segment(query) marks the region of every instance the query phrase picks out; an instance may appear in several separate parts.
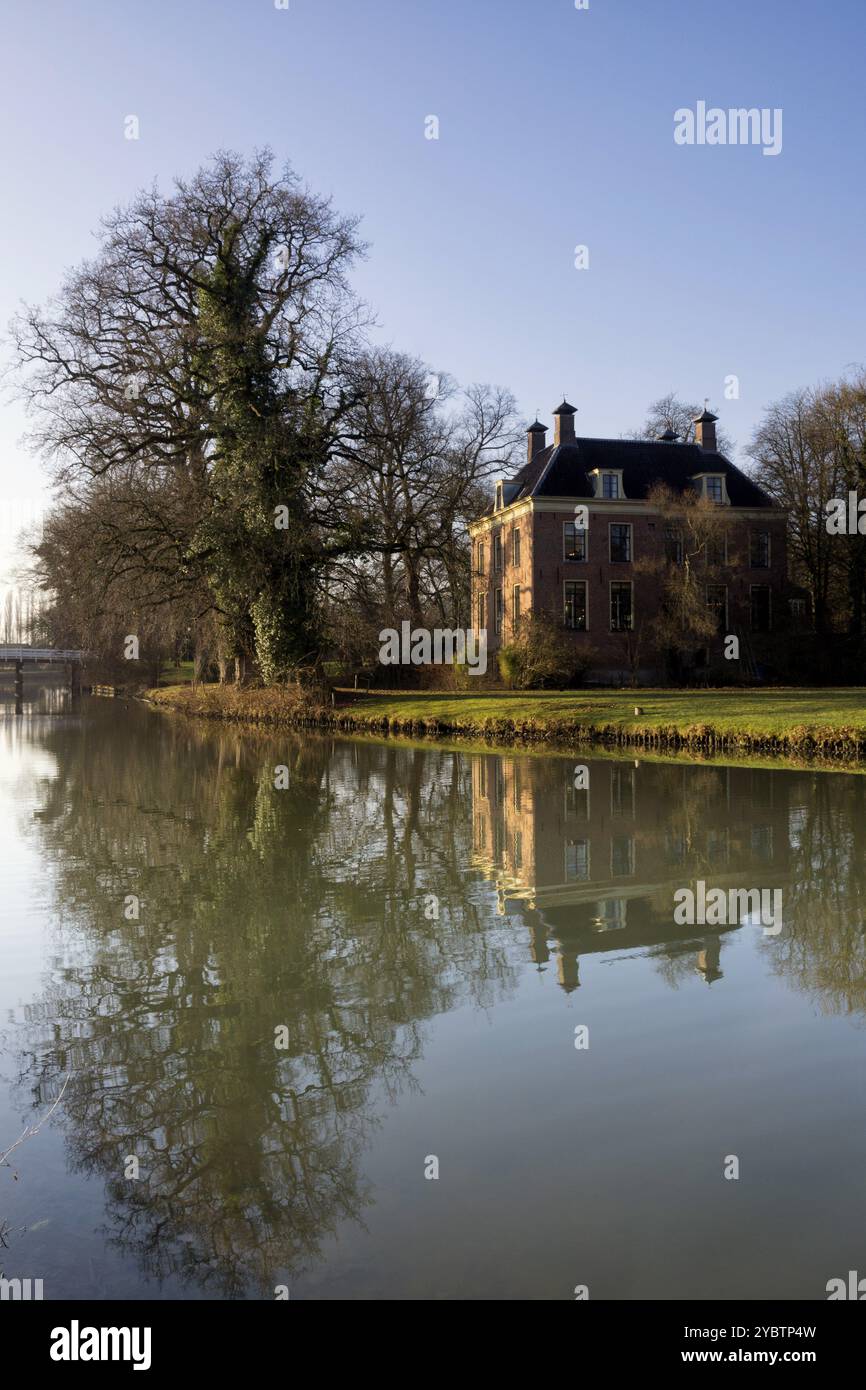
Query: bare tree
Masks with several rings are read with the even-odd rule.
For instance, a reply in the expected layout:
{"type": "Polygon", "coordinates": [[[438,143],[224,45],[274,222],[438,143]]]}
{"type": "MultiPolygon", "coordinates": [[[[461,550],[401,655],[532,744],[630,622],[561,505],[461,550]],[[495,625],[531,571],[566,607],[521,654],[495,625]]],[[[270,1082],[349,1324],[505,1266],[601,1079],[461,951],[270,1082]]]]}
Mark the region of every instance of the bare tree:
{"type": "MultiPolygon", "coordinates": [[[[644,424],[631,436],[637,439],[658,439],[667,431],[673,431],[682,443],[695,443],[695,421],[705,407],[682,401],[675,392],[670,392],[650,404],[644,424]]],[[[735,442],[721,428],[717,433],[717,451],[731,460],[736,448],[735,442]]]]}
{"type": "Polygon", "coordinates": [[[224,151],[167,197],[154,187],[103,220],[98,255],[69,274],[55,303],[25,310],[12,325],[24,397],[38,419],[32,441],[48,458],[64,500],[90,510],[103,501],[95,483],[122,489],[127,502],[119,563],[128,578],[167,574],[170,597],[179,584],[207,588],[237,652],[253,640],[263,669],[275,674],[314,638],[315,575],[325,562],[321,534],[309,521],[309,499],[324,468],[343,400],[339,387],[342,358],[354,342],[360,312],[347,287],[346,272],[361,249],[354,219],[338,217],[328,201],[303,188],[290,168],[277,175],[266,150],[248,161],[224,151]],[[274,507],[285,506],[287,523],[280,531],[274,525],[274,507]]]}
{"type": "MultiPolygon", "coordinates": [[[[719,614],[707,597],[709,586],[721,580],[726,528],[724,510],[692,491],[678,493],[662,484],[653,488],[648,497],[648,505],[660,518],[664,533],[662,551],[637,562],[635,567],[654,578],[658,586],[659,608],[650,625],[656,642],[667,653],[670,664],[677,670],[697,650],[709,643],[718,634],[719,614]]],[[[736,559],[728,553],[728,561],[736,559]]]]}
{"type": "Polygon", "coordinates": [[[491,477],[512,470],[519,431],[514,399],[504,389],[475,385],[461,392],[446,374],[433,374],[422,361],[390,350],[374,350],[356,361],[350,374],[352,397],[332,476],[324,495],[327,505],[342,507],[346,526],[346,550],[333,556],[332,590],[335,606],[348,601],[361,625],[393,621],[404,614],[417,626],[433,615],[442,621],[468,624],[468,523],[485,507],[491,477]]]}
{"type": "Polygon", "coordinates": [[[810,593],[816,629],[819,633],[831,628],[834,584],[834,541],[824,525],[824,507],[828,499],[838,496],[844,479],[840,452],[834,445],[831,418],[822,387],[795,391],[768,407],[746,451],[755,463],[755,479],[789,512],[788,544],[793,575],[810,593]]]}

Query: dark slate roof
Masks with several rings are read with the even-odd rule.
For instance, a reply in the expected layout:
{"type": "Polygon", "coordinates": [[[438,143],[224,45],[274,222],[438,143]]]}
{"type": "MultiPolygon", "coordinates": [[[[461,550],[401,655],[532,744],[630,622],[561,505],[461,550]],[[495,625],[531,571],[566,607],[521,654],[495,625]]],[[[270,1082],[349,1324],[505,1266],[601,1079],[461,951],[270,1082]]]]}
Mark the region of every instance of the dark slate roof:
{"type": "Polygon", "coordinates": [[[518,487],[510,503],[531,497],[593,498],[594,494],[589,474],[595,469],[622,469],[625,499],[645,499],[655,484],[664,483],[676,491],[685,491],[694,475],[705,472],[725,473],[731,505],[751,508],[775,507],[773,500],[739,469],[720,454],[703,449],[697,445],[676,444],[654,440],[616,440],[577,437],[574,442],[541,450],[509,481],[518,487]]]}

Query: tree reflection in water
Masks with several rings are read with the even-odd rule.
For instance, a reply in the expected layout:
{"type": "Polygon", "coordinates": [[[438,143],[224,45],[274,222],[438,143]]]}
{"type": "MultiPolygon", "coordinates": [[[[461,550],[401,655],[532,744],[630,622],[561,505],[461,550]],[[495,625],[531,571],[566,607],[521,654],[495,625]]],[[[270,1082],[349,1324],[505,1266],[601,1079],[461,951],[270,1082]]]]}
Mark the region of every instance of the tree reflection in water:
{"type": "Polygon", "coordinates": [[[57,867],[55,955],[43,998],[27,1010],[29,1049],[22,1077],[37,1107],[49,1102],[68,1070],[73,1073],[63,1110],[72,1166],[106,1179],[108,1237],[136,1254],[148,1276],[193,1279],[222,1296],[269,1292],[315,1258],[323,1238],[346,1218],[361,1220],[368,1197],[358,1160],[377,1121],[377,1101],[411,1085],[425,1020],[468,997],[490,1005],[513,978],[503,945],[484,929],[483,896],[467,890],[468,833],[466,774],[458,756],[391,749],[370,751],[292,735],[276,739],[195,728],[154,717],[125,722],[105,717],[76,736],[60,727],[44,740],[59,762],[38,820],[48,856],[57,867]],[[130,893],[141,899],[139,920],[125,920],[123,904],[130,893]],[[423,897],[432,892],[439,898],[439,919],[425,917],[423,897]],[[275,764],[289,767],[289,788],[274,790],[275,764]],[[130,1154],[140,1159],[139,1181],[124,1177],[130,1154]],[[275,1028],[288,1029],[287,1048],[275,1047],[275,1028]]]}
{"type": "Polygon", "coordinates": [[[647,953],[674,987],[694,972],[723,989],[725,934],[673,926],[674,887],[700,877],[717,884],[783,887],[785,929],[758,946],[773,970],[828,1011],[863,1013],[866,1004],[864,778],[857,776],[593,759],[588,794],[575,791],[572,757],[478,754],[196,726],[137,710],[95,710],[84,721],[41,724],[38,743],[56,760],[57,776],[45,779],[36,828],[52,872],[56,929],[48,979],[42,997],[25,1011],[20,1085],[39,1111],[51,1103],[68,1071],[73,1075],[61,1110],[71,1165],[106,1183],[106,1238],[135,1256],[148,1277],[174,1277],[218,1296],[264,1295],[312,1265],[342,1221],[362,1222],[373,1195],[363,1175],[363,1156],[386,1105],[412,1086],[427,1021],[468,1001],[488,1008],[512,991],[530,959],[542,970],[555,957],[557,982],[569,993],[580,987],[579,959],[597,952],[647,953]],[[275,765],[289,767],[288,789],[274,790],[275,765]],[[138,918],[123,915],[130,894],[141,900],[138,918]],[[131,1154],[140,1161],[139,1180],[124,1177],[131,1154]],[[287,1048],[274,1046],[279,1026],[287,1029],[287,1048]],[[431,893],[439,912],[424,915],[431,893]]]}

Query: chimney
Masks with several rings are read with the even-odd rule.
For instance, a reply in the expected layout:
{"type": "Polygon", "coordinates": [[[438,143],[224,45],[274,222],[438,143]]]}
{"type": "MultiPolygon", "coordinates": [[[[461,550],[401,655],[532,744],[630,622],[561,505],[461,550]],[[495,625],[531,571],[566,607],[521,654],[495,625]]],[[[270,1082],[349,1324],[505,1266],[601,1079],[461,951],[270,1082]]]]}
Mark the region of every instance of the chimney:
{"type": "Polygon", "coordinates": [[[554,430],[554,443],[558,446],[562,444],[573,444],[575,440],[575,426],[574,417],[577,412],[576,408],[571,405],[564,399],[559,407],[553,412],[555,421],[554,430]]]}
{"type": "Polygon", "coordinates": [[[531,462],[535,455],[546,447],[546,435],[547,429],[536,419],[527,431],[527,461],[531,462]]]}
{"type": "Polygon", "coordinates": [[[710,412],[705,401],[705,408],[702,414],[695,419],[695,442],[705,450],[715,452],[717,448],[716,431],[715,427],[718,417],[710,412]]]}

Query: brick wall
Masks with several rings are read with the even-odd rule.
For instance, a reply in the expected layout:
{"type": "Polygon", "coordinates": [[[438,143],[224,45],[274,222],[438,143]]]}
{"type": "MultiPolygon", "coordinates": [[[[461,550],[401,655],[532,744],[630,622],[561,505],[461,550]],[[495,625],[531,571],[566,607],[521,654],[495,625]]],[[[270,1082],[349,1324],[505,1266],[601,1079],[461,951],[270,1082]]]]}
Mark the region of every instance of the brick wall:
{"type": "MultiPolygon", "coordinates": [[[[664,554],[664,519],[639,508],[630,511],[621,503],[591,503],[585,561],[564,560],[563,524],[574,520],[574,504],[564,504],[561,510],[542,510],[522,504],[503,511],[479,525],[473,538],[485,543],[485,575],[477,576],[473,549],[473,625],[478,623],[478,598],[484,596],[489,649],[493,653],[513,633],[512,598],[515,584],[521,589],[521,612],[546,612],[563,623],[565,582],[571,579],[587,582],[588,630],[569,634],[575,644],[592,647],[595,668],[609,676],[628,671],[627,637],[610,630],[610,582],[631,581],[634,622],[643,625],[639,665],[645,677],[662,661],[648,634],[648,624],[659,609],[660,587],[657,575],[642,572],[640,562],[664,554]],[[630,563],[610,560],[609,526],[613,522],[631,525],[632,557],[630,563]],[[494,631],[494,590],[502,588],[504,613],[501,636],[494,631]],[[493,537],[498,530],[503,536],[503,563],[501,573],[493,570],[493,537]],[[515,525],[521,533],[520,565],[513,565],[511,534],[515,525]]],[[[777,631],[788,625],[786,519],[773,511],[744,515],[730,508],[727,515],[728,563],[718,581],[727,587],[728,615],[726,630],[751,630],[750,597],[752,584],[770,586],[772,630],[777,631]],[[751,567],[750,534],[761,531],[771,535],[768,567],[751,567]]],[[[710,648],[714,657],[722,652],[722,638],[710,648]]]]}

